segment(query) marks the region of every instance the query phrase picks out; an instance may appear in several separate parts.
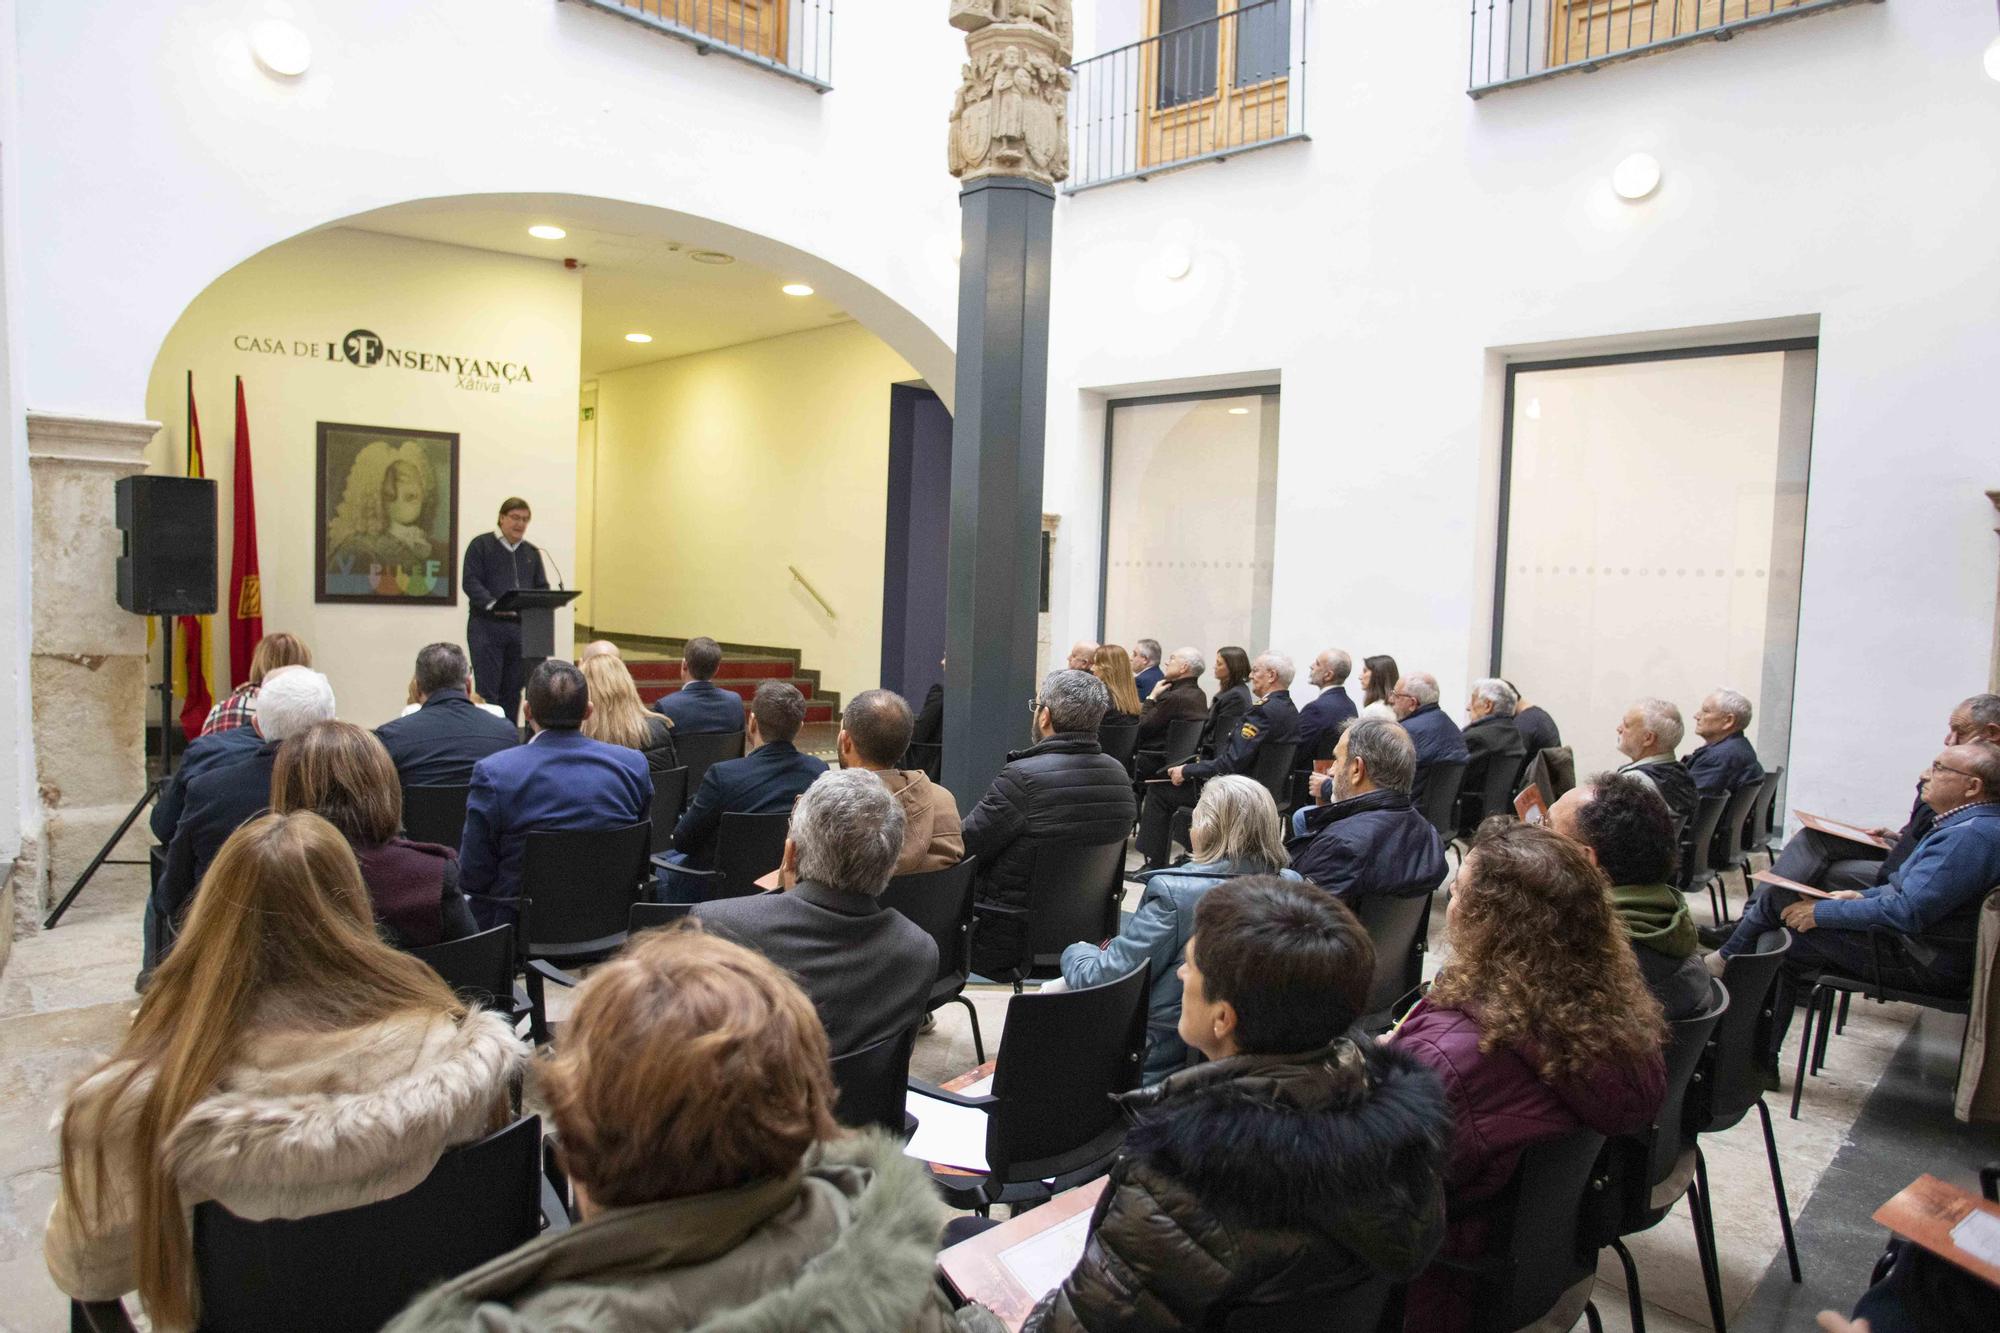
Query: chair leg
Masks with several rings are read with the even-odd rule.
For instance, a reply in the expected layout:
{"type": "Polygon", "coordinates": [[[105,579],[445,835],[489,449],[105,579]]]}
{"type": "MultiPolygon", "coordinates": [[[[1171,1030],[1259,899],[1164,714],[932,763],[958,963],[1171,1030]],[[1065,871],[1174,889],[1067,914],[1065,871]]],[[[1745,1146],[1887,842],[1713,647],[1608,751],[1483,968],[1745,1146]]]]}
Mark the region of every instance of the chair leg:
{"type": "Polygon", "coordinates": [[[1629,1316],[1633,1333],[1645,1333],[1645,1328],[1640,1280],[1636,1264],[1622,1240],[1613,1238],[1610,1245],[1619,1259],[1624,1270],[1627,1284],[1629,1316]]]}
{"type": "Polygon", "coordinates": [[[1816,1037],[1811,1071],[1815,1077],[1825,1067],[1828,1041],[1834,1018],[1835,999],[1833,991],[1827,990],[1824,996],[1816,1027],[1816,1037]]]}
{"type": "Polygon", "coordinates": [[[1769,1167],[1792,1280],[1796,1284],[1802,1283],[1802,1279],[1791,1218],[1769,1111],[1761,1096],[1756,1103],[1761,1119],[1769,1167]]]}
{"type": "Polygon", "coordinates": [[[1695,1228],[1698,1253],[1702,1268],[1705,1292],[1709,1303],[1712,1325],[1717,1333],[1726,1333],[1726,1314],[1720,1285],[1719,1260],[1713,1229],[1713,1220],[1709,1205],[1709,1192],[1704,1158],[1697,1145],[1696,1158],[1696,1181],[1689,1194],[1692,1221],[1695,1228]]]}
{"type": "Polygon", "coordinates": [[[1799,1034],[1799,1049],[1790,1114],[1791,1119],[1798,1120],[1800,1102],[1807,1073],[1808,1060],[1813,1038],[1814,1019],[1818,1010],[1819,992],[1817,986],[1804,1007],[1803,1024],[1799,1034]]]}
{"type": "Polygon", "coordinates": [[[1842,992],[1839,1001],[1835,1029],[1835,1035],[1840,1035],[1844,1033],[1844,1027],[1849,1015],[1849,1006],[1853,992],[1842,992]]]}
{"type": "Polygon", "coordinates": [[[524,979],[530,1003],[530,1037],[533,1044],[539,1046],[549,1042],[549,1033],[546,1020],[545,987],[541,977],[533,968],[525,969],[524,979]]]}
{"type": "Polygon", "coordinates": [[[1590,1333],[1603,1333],[1601,1318],[1593,1303],[1587,1300],[1584,1313],[1590,1333]]]}
{"type": "Polygon", "coordinates": [[[968,997],[962,993],[954,998],[956,1002],[963,1004],[968,1012],[974,1040],[977,1063],[984,1064],[983,1041],[976,1009],[968,997]]]}

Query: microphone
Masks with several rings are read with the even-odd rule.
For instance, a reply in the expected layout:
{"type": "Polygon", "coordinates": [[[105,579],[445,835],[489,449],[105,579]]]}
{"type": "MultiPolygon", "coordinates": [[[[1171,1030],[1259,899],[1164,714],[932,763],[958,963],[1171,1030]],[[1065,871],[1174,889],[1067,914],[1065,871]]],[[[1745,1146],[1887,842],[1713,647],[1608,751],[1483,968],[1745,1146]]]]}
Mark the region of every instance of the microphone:
{"type": "MultiPolygon", "coordinates": [[[[558,590],[566,591],[560,567],[556,569],[558,590]]],[[[548,559],[551,566],[555,565],[552,555],[544,548],[536,548],[539,554],[548,559]]]]}

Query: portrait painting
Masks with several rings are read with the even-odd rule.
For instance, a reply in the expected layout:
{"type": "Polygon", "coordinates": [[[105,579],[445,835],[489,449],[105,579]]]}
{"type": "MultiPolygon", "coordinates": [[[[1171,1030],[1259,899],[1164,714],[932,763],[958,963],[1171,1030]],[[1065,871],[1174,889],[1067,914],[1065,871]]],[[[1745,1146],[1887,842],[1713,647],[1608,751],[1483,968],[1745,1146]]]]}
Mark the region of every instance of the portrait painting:
{"type": "Polygon", "coordinates": [[[457,433],[320,422],[317,429],[315,601],[422,604],[453,604],[457,590],[457,433]]]}

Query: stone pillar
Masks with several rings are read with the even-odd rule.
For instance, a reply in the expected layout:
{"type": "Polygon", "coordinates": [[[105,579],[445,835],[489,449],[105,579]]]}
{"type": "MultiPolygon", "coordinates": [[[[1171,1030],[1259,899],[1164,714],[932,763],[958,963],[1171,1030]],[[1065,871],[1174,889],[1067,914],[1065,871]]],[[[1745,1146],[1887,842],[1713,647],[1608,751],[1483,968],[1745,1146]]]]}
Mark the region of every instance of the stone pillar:
{"type": "Polygon", "coordinates": [[[160,429],[159,423],[56,416],[29,412],[27,422],[33,515],[32,622],[30,682],[36,770],[43,821],[21,909],[38,920],[55,892],[64,891],[145,789],[147,621],[119,608],[115,599],[115,561],[123,546],[115,521],[114,484],[118,478],[146,470],[145,449],[160,429]]]}
{"type": "Polygon", "coordinates": [[[966,31],[967,59],[950,119],[949,169],[964,182],[949,549],[943,781],[967,807],[978,799],[1010,751],[1021,745],[1035,688],[1053,185],[1067,175],[1066,104],[1071,33],[1069,0],[952,0],[950,23],[966,31]]]}

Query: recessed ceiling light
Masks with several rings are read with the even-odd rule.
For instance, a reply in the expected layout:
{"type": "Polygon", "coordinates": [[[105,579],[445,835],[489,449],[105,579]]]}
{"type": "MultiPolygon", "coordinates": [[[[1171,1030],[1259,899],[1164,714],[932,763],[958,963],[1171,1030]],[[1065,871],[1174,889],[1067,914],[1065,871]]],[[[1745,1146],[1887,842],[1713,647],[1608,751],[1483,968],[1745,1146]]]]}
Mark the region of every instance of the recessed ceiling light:
{"type": "Polygon", "coordinates": [[[735,262],[735,257],[722,252],[710,250],[699,250],[690,253],[690,258],[696,262],[713,265],[727,265],[735,262]]]}
{"type": "Polygon", "coordinates": [[[1242,406],[1228,408],[1229,415],[1247,415],[1250,409],[1242,406]]]}
{"type": "Polygon", "coordinates": [[[651,334],[633,332],[625,335],[625,341],[637,344],[646,344],[653,341],[651,334]]]}
{"type": "Polygon", "coordinates": [[[528,230],[529,234],[536,238],[546,240],[559,240],[565,238],[567,234],[565,229],[557,226],[544,224],[531,226],[528,230]]]}
{"type": "Polygon", "coordinates": [[[805,297],[814,294],[814,289],[809,285],[801,282],[785,283],[781,289],[785,295],[796,297],[805,297]]]}

